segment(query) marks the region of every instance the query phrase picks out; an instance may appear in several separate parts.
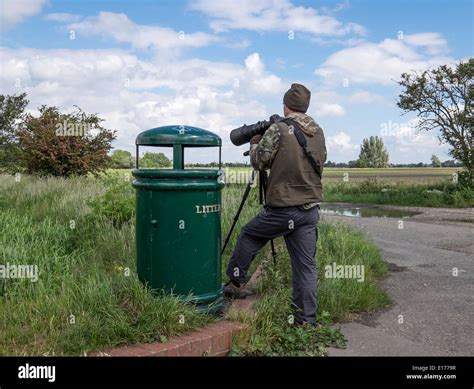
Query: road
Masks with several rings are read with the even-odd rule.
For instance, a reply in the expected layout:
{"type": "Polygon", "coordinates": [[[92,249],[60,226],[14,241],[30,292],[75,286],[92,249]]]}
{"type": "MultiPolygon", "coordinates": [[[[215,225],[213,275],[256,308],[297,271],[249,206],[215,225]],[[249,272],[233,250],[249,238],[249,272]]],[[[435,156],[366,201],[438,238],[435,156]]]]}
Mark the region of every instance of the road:
{"type": "Polygon", "coordinates": [[[331,221],[342,221],[357,227],[366,233],[375,244],[381,248],[389,270],[387,276],[380,281],[381,287],[387,291],[393,302],[391,306],[372,313],[357,315],[349,322],[342,323],[340,327],[348,340],[347,349],[328,348],[328,356],[426,356],[474,355],[474,209],[435,209],[404,207],[402,209],[422,211],[421,214],[403,220],[403,228],[399,229],[399,220],[391,218],[355,218],[324,215],[323,219],[331,221]]]}

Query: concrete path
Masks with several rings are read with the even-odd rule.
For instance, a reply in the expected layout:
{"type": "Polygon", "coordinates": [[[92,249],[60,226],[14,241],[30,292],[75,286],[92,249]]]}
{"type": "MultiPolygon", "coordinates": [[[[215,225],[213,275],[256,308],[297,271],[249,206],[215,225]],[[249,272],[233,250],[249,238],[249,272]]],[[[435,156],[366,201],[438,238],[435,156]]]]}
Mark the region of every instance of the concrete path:
{"type": "Polygon", "coordinates": [[[389,268],[388,276],[381,281],[381,285],[394,302],[390,307],[368,314],[357,315],[352,322],[342,323],[342,331],[348,340],[347,349],[329,348],[328,356],[382,356],[433,355],[447,356],[452,355],[474,355],[474,209],[454,210],[444,209],[402,208],[422,211],[421,215],[403,219],[403,229],[399,229],[399,220],[390,218],[355,218],[324,215],[323,219],[352,224],[362,230],[381,248],[389,268]],[[453,275],[454,268],[458,268],[458,276],[453,275]],[[403,315],[403,323],[399,323],[400,315],[403,315]]]}

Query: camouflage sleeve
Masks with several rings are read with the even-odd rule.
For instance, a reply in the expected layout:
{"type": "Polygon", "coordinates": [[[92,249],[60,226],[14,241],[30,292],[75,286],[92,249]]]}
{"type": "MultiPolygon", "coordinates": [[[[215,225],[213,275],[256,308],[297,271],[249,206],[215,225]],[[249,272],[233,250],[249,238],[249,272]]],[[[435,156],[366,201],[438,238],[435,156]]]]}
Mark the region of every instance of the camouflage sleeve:
{"type": "Polygon", "coordinates": [[[279,148],[280,134],[280,130],[276,124],[272,124],[267,130],[258,144],[251,145],[250,152],[250,160],[253,167],[257,170],[265,170],[270,168],[272,164],[274,158],[279,148]]]}

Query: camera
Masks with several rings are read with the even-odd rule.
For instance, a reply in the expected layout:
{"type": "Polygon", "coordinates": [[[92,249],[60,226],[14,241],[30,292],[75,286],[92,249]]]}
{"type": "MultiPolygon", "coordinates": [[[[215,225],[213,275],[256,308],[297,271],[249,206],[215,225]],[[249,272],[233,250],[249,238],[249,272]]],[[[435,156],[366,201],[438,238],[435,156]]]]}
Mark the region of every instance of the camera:
{"type": "Polygon", "coordinates": [[[268,128],[273,124],[284,120],[284,117],[279,116],[278,114],[273,114],[275,115],[270,116],[269,120],[260,121],[254,124],[248,125],[244,125],[231,131],[230,136],[230,140],[234,145],[239,146],[244,144],[250,142],[251,138],[256,135],[263,135],[268,128]]]}

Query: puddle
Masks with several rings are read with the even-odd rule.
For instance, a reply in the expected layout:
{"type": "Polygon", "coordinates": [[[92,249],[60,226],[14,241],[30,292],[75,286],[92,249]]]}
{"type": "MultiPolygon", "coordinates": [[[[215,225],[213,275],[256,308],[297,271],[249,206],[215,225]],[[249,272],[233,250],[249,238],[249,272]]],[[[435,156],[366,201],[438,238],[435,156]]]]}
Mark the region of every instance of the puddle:
{"type": "Polygon", "coordinates": [[[401,218],[408,217],[420,214],[420,212],[398,210],[388,209],[383,209],[376,206],[354,205],[354,206],[331,204],[321,205],[321,214],[354,217],[376,217],[401,218]]]}

